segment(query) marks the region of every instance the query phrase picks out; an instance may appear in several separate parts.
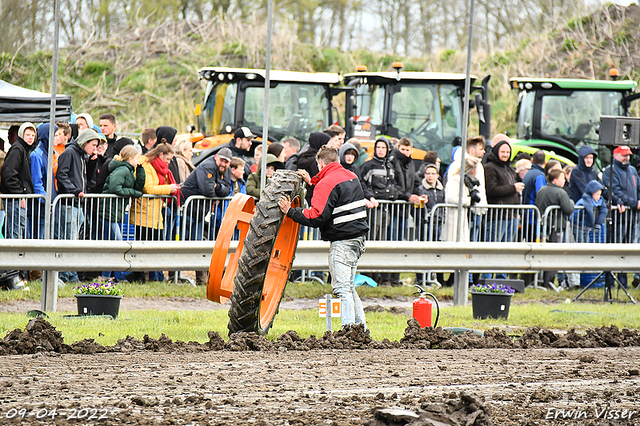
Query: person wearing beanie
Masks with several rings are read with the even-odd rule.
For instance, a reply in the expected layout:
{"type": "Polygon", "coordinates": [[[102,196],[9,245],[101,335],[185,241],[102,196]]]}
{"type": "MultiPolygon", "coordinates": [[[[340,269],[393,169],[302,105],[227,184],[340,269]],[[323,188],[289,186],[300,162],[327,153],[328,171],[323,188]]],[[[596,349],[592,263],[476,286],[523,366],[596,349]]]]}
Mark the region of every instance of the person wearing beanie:
{"type": "MultiPolygon", "coordinates": [[[[84,197],[87,183],[86,176],[86,164],[89,157],[95,154],[101,135],[92,129],[85,129],[80,131],[75,143],[70,143],[60,156],[58,162],[57,180],[58,194],[72,194],[74,198],[64,198],[59,206],[59,222],[57,231],[59,239],[78,240],[80,227],[84,220],[83,204],[78,200],[84,197]]],[[[79,280],[76,272],[60,272],[60,279],[64,282],[74,282],[79,280]]]]}
{"type": "MultiPolygon", "coordinates": [[[[256,172],[251,174],[246,183],[246,193],[258,199],[260,198],[261,192],[261,188],[262,162],[258,162],[258,167],[256,172]]],[[[266,175],[267,181],[271,178],[276,170],[284,169],[284,163],[278,159],[275,155],[268,153],[266,157],[266,175]]]]}
{"type": "MultiPolygon", "coordinates": [[[[18,129],[17,138],[7,152],[1,171],[0,192],[4,194],[18,194],[22,195],[34,193],[31,172],[31,163],[30,154],[36,147],[36,128],[31,122],[25,122],[18,129]]],[[[31,202],[35,200],[19,199],[7,199],[5,205],[6,215],[5,219],[6,227],[6,233],[5,238],[21,239],[26,238],[31,238],[30,231],[27,225],[27,201],[31,202]]]]}

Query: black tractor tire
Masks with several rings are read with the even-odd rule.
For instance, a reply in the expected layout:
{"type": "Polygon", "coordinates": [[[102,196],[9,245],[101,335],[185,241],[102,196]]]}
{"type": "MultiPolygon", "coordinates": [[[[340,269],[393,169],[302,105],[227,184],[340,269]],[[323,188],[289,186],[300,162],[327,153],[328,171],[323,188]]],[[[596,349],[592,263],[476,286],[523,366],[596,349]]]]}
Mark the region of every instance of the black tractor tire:
{"type": "MultiPolygon", "coordinates": [[[[284,216],[278,204],[280,196],[288,196],[293,200],[297,198],[304,200],[301,196],[302,180],[296,172],[285,170],[277,170],[267,183],[256,206],[238,263],[231,300],[228,325],[229,335],[239,332],[254,332],[265,335],[272,325],[277,308],[270,318],[261,318],[260,308],[265,284],[265,278],[274,247],[284,216]]],[[[289,273],[293,259],[286,267],[285,281],[289,273]]],[[[278,308],[286,283],[283,284],[282,291],[278,296],[278,308]]],[[[297,248],[297,237],[295,244],[297,248]]]]}

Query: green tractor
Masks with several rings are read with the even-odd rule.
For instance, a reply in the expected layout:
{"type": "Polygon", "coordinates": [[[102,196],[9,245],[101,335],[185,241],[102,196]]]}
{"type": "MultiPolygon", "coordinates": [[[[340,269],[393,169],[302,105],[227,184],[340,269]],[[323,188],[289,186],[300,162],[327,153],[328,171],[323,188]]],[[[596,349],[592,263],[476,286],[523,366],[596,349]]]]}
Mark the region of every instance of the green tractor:
{"type": "Polygon", "coordinates": [[[532,153],[539,149],[543,149],[549,153],[548,157],[557,159],[565,164],[578,163],[578,149],[583,145],[589,145],[598,153],[599,167],[604,168],[610,161],[608,148],[599,145],[598,127],[600,122],[600,116],[628,116],[630,103],[640,96],[632,92],[636,87],[635,81],[619,81],[547,78],[531,78],[519,77],[510,79],[511,88],[519,91],[517,111],[517,139],[513,143],[514,153],[519,151],[532,153]]]}

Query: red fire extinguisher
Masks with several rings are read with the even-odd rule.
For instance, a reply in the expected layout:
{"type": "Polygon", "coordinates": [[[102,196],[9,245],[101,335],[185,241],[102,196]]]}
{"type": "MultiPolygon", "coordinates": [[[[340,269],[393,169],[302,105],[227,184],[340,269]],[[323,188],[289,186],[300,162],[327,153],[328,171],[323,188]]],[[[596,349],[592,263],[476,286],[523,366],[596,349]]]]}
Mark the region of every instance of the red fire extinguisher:
{"type": "Polygon", "coordinates": [[[433,327],[436,328],[439,317],[439,304],[436,297],[432,294],[425,291],[421,286],[414,285],[420,290],[414,294],[419,295],[419,298],[413,302],[413,316],[418,322],[422,328],[428,327],[432,327],[432,311],[433,304],[425,297],[430,297],[434,300],[437,310],[435,322],[433,327]]]}

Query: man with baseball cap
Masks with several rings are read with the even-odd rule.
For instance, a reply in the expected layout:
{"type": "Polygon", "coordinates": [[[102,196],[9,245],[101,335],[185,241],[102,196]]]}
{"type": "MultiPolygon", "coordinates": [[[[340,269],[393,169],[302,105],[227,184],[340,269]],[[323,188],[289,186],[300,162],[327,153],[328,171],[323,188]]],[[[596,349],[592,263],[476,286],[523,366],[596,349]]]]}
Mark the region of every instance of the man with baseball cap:
{"type": "Polygon", "coordinates": [[[603,181],[605,185],[611,192],[612,200],[612,204],[617,207],[617,218],[614,217],[615,228],[613,238],[611,242],[622,243],[637,243],[639,234],[638,229],[639,222],[637,216],[640,205],[640,189],[638,173],[635,167],[630,164],[630,159],[632,152],[629,146],[617,146],[613,152],[613,160],[612,165],[608,166],[603,172],[603,181]]]}
{"type": "MultiPolygon", "coordinates": [[[[181,189],[181,203],[183,206],[185,201],[189,196],[197,195],[214,198],[227,197],[231,192],[232,186],[228,167],[233,156],[231,150],[225,146],[213,156],[206,159],[198,165],[185,181],[181,189]]],[[[196,200],[186,205],[185,218],[186,223],[185,235],[186,239],[199,241],[203,240],[204,235],[210,236],[210,231],[204,232],[204,226],[206,218],[210,227],[215,223],[214,218],[207,216],[212,210],[214,201],[208,200],[196,200]]],[[[196,282],[201,285],[206,283],[206,273],[202,271],[196,271],[196,282]]]]}
{"type": "Polygon", "coordinates": [[[231,153],[231,157],[236,157],[245,160],[246,164],[245,163],[244,179],[246,180],[251,173],[251,164],[254,164],[252,153],[251,155],[252,140],[258,137],[247,127],[240,127],[234,132],[233,139],[224,147],[229,149],[231,153]]]}

